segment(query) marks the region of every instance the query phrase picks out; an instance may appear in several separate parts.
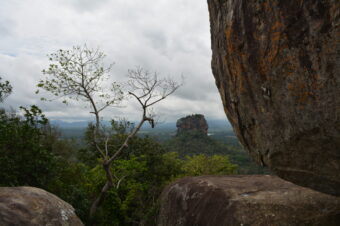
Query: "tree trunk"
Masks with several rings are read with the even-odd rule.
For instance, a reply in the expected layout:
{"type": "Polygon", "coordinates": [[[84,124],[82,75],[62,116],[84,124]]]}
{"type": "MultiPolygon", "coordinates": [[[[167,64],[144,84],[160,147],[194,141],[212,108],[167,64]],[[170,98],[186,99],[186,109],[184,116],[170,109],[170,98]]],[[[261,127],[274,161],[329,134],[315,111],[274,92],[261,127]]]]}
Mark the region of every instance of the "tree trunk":
{"type": "Polygon", "coordinates": [[[113,181],[111,172],[110,167],[110,162],[109,164],[106,160],[103,164],[103,168],[104,168],[107,180],[101,191],[99,195],[92,204],[90,210],[90,217],[92,220],[94,216],[97,209],[101,203],[103,201],[108,190],[113,187],[113,181]]]}

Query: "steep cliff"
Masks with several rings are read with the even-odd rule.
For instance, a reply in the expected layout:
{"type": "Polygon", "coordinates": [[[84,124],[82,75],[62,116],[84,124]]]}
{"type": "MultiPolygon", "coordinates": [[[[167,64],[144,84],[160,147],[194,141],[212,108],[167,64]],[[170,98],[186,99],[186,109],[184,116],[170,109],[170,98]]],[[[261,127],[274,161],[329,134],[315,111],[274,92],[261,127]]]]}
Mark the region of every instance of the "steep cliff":
{"type": "Polygon", "coordinates": [[[297,0],[275,1],[249,0],[208,0],[210,16],[212,49],[212,69],[224,106],[226,114],[241,142],[258,163],[266,165],[279,176],[300,185],[309,187],[330,194],[340,196],[340,67],[340,0],[297,0]]]}
{"type": "Polygon", "coordinates": [[[208,125],[205,119],[204,115],[198,114],[194,114],[196,115],[191,115],[178,119],[176,124],[177,130],[177,134],[180,134],[181,132],[188,131],[197,131],[207,135],[208,129],[208,125]]]}

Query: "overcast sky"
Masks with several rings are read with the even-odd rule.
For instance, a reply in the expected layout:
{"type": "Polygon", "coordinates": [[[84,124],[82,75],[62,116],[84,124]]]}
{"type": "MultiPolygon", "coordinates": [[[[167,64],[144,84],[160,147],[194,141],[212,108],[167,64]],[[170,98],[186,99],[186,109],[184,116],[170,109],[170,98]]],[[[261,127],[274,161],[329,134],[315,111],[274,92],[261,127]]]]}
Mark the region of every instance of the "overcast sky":
{"type": "MultiPolygon", "coordinates": [[[[185,78],[185,84],[174,94],[155,107],[155,111],[165,121],[172,121],[189,114],[202,113],[209,119],[226,119],[212,73],[210,65],[211,57],[209,23],[207,4],[205,0],[85,0],[0,0],[0,76],[10,81],[14,88],[14,92],[6,101],[6,106],[10,106],[15,109],[21,105],[26,106],[35,104],[41,107],[48,117],[53,119],[78,120],[90,118],[88,111],[82,103],[65,106],[59,102],[40,102],[40,96],[35,94],[36,84],[43,76],[41,71],[49,65],[46,55],[60,49],[69,49],[76,45],[81,45],[85,43],[90,47],[98,47],[107,54],[107,59],[115,63],[111,72],[113,79],[124,80],[129,69],[139,66],[166,76],[170,75],[179,80],[182,74],[185,78]]],[[[114,116],[124,116],[131,120],[139,119],[138,104],[132,101],[124,103],[124,108],[113,108],[106,111],[104,115],[107,118],[114,116]]]]}

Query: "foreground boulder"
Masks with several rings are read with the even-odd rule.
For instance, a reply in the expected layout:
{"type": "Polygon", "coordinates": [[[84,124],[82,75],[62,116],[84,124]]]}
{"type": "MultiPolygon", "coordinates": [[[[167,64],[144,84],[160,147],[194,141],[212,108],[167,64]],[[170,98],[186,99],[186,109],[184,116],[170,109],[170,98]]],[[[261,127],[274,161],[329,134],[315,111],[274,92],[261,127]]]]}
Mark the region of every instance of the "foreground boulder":
{"type": "Polygon", "coordinates": [[[255,175],[251,176],[212,176],[190,177],[181,179],[171,184],[163,191],[161,199],[161,206],[158,226],[233,226],[238,225],[267,226],[271,225],[280,226],[294,226],[299,225],[318,226],[336,226],[340,225],[340,199],[333,196],[322,193],[306,188],[298,186],[274,176],[264,175],[255,175]]]}
{"type": "Polygon", "coordinates": [[[0,226],[7,226],[18,225],[33,226],[79,226],[83,225],[79,218],[75,215],[73,207],[56,196],[41,189],[30,187],[0,187],[0,226]]]}
{"type": "Polygon", "coordinates": [[[279,176],[300,185],[305,186],[330,194],[340,196],[340,57],[340,0],[288,0],[282,1],[238,0],[208,0],[211,28],[212,52],[212,69],[224,106],[225,111],[240,141],[257,162],[267,166],[279,176]]]}

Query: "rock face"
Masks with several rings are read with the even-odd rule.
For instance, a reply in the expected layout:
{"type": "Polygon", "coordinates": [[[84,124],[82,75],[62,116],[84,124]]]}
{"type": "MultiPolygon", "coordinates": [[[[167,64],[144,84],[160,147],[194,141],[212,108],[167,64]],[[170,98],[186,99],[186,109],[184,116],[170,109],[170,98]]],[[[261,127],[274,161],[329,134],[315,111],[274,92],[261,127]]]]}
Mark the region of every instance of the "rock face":
{"type": "Polygon", "coordinates": [[[294,226],[299,225],[318,226],[335,226],[340,225],[340,199],[333,196],[322,193],[306,188],[298,186],[274,176],[264,175],[255,175],[251,176],[212,176],[190,177],[178,180],[170,185],[163,191],[161,199],[161,207],[158,226],[233,226],[238,225],[267,226],[271,225],[282,226],[294,226]]]}
{"type": "Polygon", "coordinates": [[[241,142],[257,162],[266,165],[279,176],[300,185],[305,186],[330,194],[340,196],[340,8],[340,0],[297,0],[275,1],[247,0],[208,0],[211,28],[212,50],[212,69],[224,106],[226,114],[241,142]]]}
{"type": "Polygon", "coordinates": [[[32,226],[79,226],[83,225],[79,218],[75,215],[73,207],[56,196],[41,189],[30,187],[0,187],[0,226],[7,226],[19,225],[32,226]]]}
{"type": "Polygon", "coordinates": [[[205,134],[207,134],[208,130],[208,125],[205,119],[204,115],[198,114],[194,114],[196,115],[190,115],[179,119],[176,124],[177,130],[177,134],[178,134],[184,131],[199,131],[205,134]]]}

